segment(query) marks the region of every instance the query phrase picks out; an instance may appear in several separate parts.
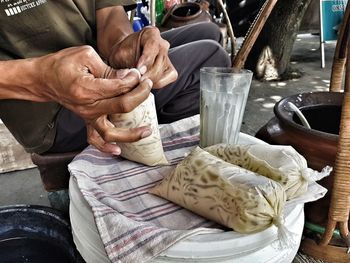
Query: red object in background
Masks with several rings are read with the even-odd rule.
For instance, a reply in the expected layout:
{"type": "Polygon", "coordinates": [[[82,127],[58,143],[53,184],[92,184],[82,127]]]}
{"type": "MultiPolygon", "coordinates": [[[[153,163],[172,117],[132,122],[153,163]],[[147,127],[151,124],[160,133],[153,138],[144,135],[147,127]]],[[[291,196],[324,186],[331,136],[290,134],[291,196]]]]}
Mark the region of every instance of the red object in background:
{"type": "Polygon", "coordinates": [[[181,3],[180,2],[180,0],[166,0],[164,1],[165,5],[165,9],[169,10],[173,5],[181,3]]]}

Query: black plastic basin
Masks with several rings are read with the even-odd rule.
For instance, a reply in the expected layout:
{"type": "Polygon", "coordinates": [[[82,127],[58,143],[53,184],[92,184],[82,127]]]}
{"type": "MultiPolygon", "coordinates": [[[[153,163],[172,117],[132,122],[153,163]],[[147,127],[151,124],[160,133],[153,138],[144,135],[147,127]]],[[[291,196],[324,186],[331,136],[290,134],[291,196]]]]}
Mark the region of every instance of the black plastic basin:
{"type": "Polygon", "coordinates": [[[5,263],[71,263],[83,262],[73,243],[69,221],[59,212],[49,207],[25,205],[17,205],[13,206],[6,206],[0,207],[0,262],[5,263]]]}

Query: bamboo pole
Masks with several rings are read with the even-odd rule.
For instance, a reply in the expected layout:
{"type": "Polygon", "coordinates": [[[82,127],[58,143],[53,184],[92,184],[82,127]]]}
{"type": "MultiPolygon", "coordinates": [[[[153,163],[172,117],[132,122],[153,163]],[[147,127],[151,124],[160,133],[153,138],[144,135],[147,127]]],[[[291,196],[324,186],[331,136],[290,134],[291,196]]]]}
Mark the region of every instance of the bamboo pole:
{"type": "Polygon", "coordinates": [[[238,70],[243,68],[246,60],[257,38],[266,22],[278,0],[266,0],[255,20],[252,25],[248,31],[244,40],[241,47],[236,55],[233,59],[232,66],[238,70]]]}

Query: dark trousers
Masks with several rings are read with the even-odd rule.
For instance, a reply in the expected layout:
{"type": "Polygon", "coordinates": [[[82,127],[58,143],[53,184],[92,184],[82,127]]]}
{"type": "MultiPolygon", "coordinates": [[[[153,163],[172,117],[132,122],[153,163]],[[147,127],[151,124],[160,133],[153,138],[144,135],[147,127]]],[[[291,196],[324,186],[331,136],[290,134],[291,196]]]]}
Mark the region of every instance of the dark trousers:
{"type": "MultiPolygon", "coordinates": [[[[219,29],[214,23],[199,23],[170,30],[162,33],[162,37],[170,43],[169,57],[177,71],[179,76],[177,81],[159,90],[151,90],[155,97],[156,107],[159,123],[168,123],[191,116],[199,113],[199,84],[200,68],[212,66],[219,67],[230,67],[230,60],[228,55],[221,45],[222,37],[219,29]]],[[[80,150],[87,146],[86,137],[87,139],[85,124],[81,118],[68,110],[63,108],[58,114],[56,122],[57,131],[55,140],[53,145],[48,152],[66,152],[80,150]]]]}

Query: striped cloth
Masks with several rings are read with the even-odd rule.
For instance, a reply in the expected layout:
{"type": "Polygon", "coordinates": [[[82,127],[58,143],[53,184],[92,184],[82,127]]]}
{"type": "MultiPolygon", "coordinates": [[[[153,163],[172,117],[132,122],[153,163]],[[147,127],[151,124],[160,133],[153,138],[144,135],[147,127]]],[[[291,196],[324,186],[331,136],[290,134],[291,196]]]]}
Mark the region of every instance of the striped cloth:
{"type": "Polygon", "coordinates": [[[209,233],[222,231],[214,227],[214,223],[196,215],[170,202],[150,194],[147,191],[167,176],[192,148],[198,145],[199,139],[199,115],[163,126],[160,130],[165,154],[170,165],[161,167],[149,167],[117,157],[105,154],[90,146],[77,156],[69,166],[70,174],[76,178],[78,186],[87,202],[91,206],[101,238],[111,262],[145,262],[155,257],[175,243],[187,237],[202,233],[209,233]]]}

